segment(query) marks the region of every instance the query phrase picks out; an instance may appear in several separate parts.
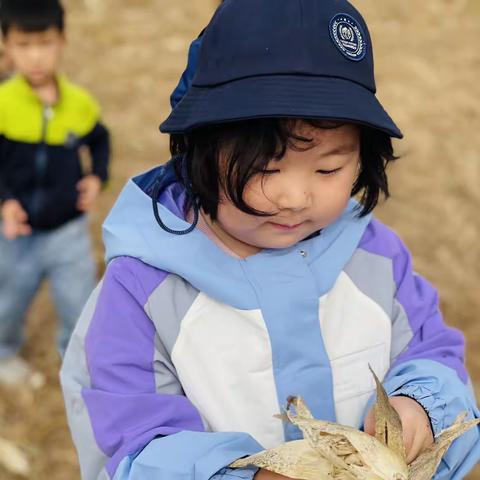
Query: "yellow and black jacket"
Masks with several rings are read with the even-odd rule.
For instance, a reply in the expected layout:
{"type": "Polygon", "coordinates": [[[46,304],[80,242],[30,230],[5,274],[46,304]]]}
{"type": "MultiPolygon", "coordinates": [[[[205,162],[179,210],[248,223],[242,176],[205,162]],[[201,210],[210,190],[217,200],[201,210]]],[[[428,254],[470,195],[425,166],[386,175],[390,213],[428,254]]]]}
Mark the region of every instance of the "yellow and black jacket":
{"type": "Polygon", "coordinates": [[[100,110],[96,102],[86,91],[71,83],[64,77],[58,77],[59,93],[59,100],[54,106],[48,107],[43,104],[24,78],[18,74],[0,86],[0,201],[12,198],[19,200],[29,216],[29,222],[33,229],[44,230],[56,228],[82,214],[75,208],[78,194],[76,186],[83,175],[80,158],[80,147],[87,146],[92,158],[92,173],[98,176],[104,183],[107,179],[110,150],[108,131],[100,121],[100,110]]]}

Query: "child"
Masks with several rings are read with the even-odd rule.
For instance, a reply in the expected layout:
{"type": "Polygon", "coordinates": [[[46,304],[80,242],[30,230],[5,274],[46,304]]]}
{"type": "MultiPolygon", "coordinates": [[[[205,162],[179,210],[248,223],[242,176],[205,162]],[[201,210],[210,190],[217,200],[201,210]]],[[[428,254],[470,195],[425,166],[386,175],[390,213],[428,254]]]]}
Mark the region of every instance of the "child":
{"type": "Polygon", "coordinates": [[[95,270],[91,252],[86,217],[107,178],[107,166],[109,158],[109,134],[100,121],[99,107],[89,94],[58,73],[59,64],[65,41],[64,32],[63,9],[57,0],[2,0],[0,17],[5,48],[18,74],[0,86],[0,200],[1,204],[0,267],[0,383],[19,383],[28,373],[28,366],[16,355],[22,343],[22,321],[26,310],[43,279],[49,279],[54,300],[62,322],[58,339],[59,350],[63,353],[82,307],[95,285],[95,270]],[[84,145],[89,148],[92,158],[92,172],[88,174],[82,172],[78,150],[84,145]]]}
{"type": "MultiPolygon", "coordinates": [[[[228,468],[233,460],[301,437],[298,430],[272,417],[284,406],[289,395],[301,395],[317,417],[373,431],[371,407],[374,384],[368,365],[380,376],[403,423],[409,462],[433,442],[433,435],[448,427],[462,410],[471,418],[479,415],[463,362],[464,342],[461,334],[443,324],[434,288],[412,270],[410,255],[398,236],[370,215],[381,193],[389,195],[385,167],[394,157],[391,138],[403,136],[375,97],[372,44],[363,18],[346,0],[228,0],[221,5],[202,37],[197,69],[192,86],[160,128],[171,135],[172,161],[128,182],[103,227],[108,263],[106,275],[88,302],[73,335],[61,372],[68,415],[84,479],[285,479],[265,470],[228,468]],[[352,197],[360,192],[362,201],[358,204],[352,197]]],[[[438,471],[436,479],[462,479],[480,458],[479,429],[468,432],[449,449],[438,471]]]]}

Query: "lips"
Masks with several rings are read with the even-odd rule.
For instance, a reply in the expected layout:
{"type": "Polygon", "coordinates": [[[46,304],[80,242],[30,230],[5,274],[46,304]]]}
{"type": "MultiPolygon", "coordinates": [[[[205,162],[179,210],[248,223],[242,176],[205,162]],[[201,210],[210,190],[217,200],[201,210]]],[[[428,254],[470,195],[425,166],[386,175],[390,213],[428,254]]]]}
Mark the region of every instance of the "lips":
{"type": "Polygon", "coordinates": [[[279,230],[286,231],[293,231],[299,228],[303,223],[293,224],[284,224],[272,222],[269,222],[273,227],[279,230]]]}

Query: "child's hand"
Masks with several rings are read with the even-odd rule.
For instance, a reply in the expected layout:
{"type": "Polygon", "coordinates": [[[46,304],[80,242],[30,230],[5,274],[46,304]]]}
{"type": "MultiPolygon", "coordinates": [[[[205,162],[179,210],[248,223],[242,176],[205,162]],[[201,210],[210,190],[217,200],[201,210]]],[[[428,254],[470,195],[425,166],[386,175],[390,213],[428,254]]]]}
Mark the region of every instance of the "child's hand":
{"type": "Polygon", "coordinates": [[[1,215],[3,223],[3,235],[9,240],[14,240],[19,236],[29,236],[32,232],[31,226],[28,223],[28,216],[18,200],[11,199],[4,202],[1,207],[1,215]]]}
{"type": "MultiPolygon", "coordinates": [[[[399,396],[389,398],[391,404],[399,415],[402,423],[405,446],[407,457],[407,463],[409,464],[414,460],[428,447],[433,444],[434,440],[429,418],[421,405],[411,398],[399,396]]],[[[365,421],[365,432],[374,435],[375,433],[375,424],[374,409],[372,408],[368,414],[365,421]]]]}
{"type": "Polygon", "coordinates": [[[289,477],[288,477],[274,473],[264,469],[260,469],[254,477],[254,480],[294,480],[289,477]]]}
{"type": "Polygon", "coordinates": [[[100,178],[95,175],[88,175],[81,179],[77,184],[77,190],[79,194],[77,202],[77,209],[83,212],[87,212],[91,210],[100,192],[102,187],[100,178]]]}

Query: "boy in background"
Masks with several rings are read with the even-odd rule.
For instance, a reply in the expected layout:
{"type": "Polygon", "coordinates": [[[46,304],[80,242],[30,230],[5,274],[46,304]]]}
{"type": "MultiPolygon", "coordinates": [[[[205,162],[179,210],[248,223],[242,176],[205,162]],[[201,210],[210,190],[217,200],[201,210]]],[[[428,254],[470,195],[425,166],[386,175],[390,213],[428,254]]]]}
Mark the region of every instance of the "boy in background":
{"type": "Polygon", "coordinates": [[[22,343],[23,318],[43,279],[49,279],[53,299],[61,320],[58,337],[58,349],[63,353],[82,307],[95,284],[95,269],[91,250],[86,213],[91,210],[108,176],[109,149],[109,133],[100,120],[99,106],[91,96],[58,72],[61,56],[65,45],[63,8],[58,0],[2,0],[0,18],[5,49],[17,73],[0,87],[0,384],[18,384],[28,378],[29,366],[17,355],[22,343]],[[91,172],[86,174],[82,169],[79,152],[82,146],[88,147],[92,161],[91,172]]]}

